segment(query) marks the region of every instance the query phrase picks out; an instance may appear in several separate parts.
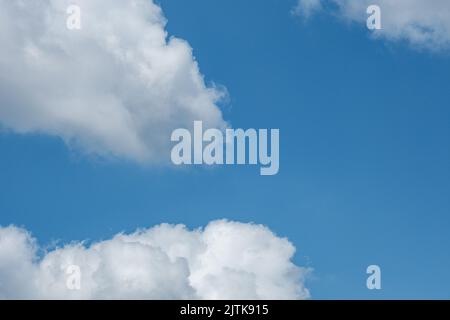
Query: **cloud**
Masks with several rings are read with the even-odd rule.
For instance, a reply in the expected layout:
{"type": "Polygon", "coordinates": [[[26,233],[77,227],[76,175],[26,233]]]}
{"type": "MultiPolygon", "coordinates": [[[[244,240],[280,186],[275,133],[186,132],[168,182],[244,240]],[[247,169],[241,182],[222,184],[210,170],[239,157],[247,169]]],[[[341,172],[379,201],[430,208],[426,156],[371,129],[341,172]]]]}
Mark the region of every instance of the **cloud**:
{"type": "MultiPolygon", "coordinates": [[[[382,29],[374,31],[374,36],[392,41],[406,41],[418,48],[425,48],[435,51],[450,50],[450,1],[446,0],[435,0],[431,1],[415,0],[380,0],[376,1],[368,0],[321,0],[323,7],[332,5],[337,8],[334,12],[345,19],[359,23],[362,27],[366,26],[367,13],[366,12],[368,6],[375,4],[379,5],[381,9],[382,19],[382,29]]],[[[315,3],[317,1],[307,0],[299,0],[298,5],[299,8],[307,8],[311,2],[315,3]]],[[[317,4],[313,5],[316,9],[317,4]]]]}
{"type": "Polygon", "coordinates": [[[151,0],[124,1],[120,0],[45,0],[41,1],[27,0],[14,1],[0,0],[0,115],[0,126],[18,133],[41,133],[60,137],[69,145],[89,154],[122,158],[143,163],[161,163],[169,160],[170,134],[174,128],[190,126],[194,120],[203,120],[207,126],[221,128],[227,126],[217,105],[225,91],[213,85],[207,86],[188,43],[181,39],[168,36],[165,30],[166,20],[160,7],[151,0]],[[68,6],[77,4],[81,10],[81,30],[70,30],[66,27],[68,6]]]}
{"type": "Polygon", "coordinates": [[[307,19],[308,18],[314,13],[321,10],[322,9],[322,5],[321,0],[299,0],[296,6],[292,9],[291,13],[295,15],[302,16],[302,17],[307,19]]]}
{"type": "Polygon", "coordinates": [[[291,260],[295,251],[293,245],[286,239],[277,237],[265,226],[220,220],[212,222],[203,229],[189,230],[184,226],[163,224],[149,229],[140,230],[132,234],[119,234],[108,240],[95,243],[88,246],[82,243],[74,243],[40,254],[41,250],[28,231],[12,226],[0,229],[0,299],[182,299],[304,299],[310,296],[303,283],[310,269],[295,266],[291,260]],[[77,265],[81,270],[80,290],[69,290],[67,283],[72,275],[66,273],[69,267],[77,265]]]}

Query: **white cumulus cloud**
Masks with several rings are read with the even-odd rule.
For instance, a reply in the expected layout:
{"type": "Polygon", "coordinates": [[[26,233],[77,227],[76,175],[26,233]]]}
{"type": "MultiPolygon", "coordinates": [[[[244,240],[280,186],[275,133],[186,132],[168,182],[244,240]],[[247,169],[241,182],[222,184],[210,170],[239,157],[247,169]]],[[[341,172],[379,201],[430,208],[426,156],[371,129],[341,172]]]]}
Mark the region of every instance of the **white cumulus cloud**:
{"type": "Polygon", "coordinates": [[[206,299],[300,299],[309,298],[309,293],[304,284],[309,269],[297,266],[291,261],[296,248],[286,239],[277,237],[268,228],[261,225],[249,224],[220,220],[209,223],[204,229],[188,230],[185,226],[164,224],[148,229],[140,230],[132,234],[119,234],[108,240],[95,243],[88,246],[82,243],[74,243],[46,252],[39,248],[38,244],[26,230],[12,226],[0,229],[0,299],[206,299]],[[78,266],[81,273],[79,290],[71,290],[69,278],[73,275],[66,273],[70,266],[78,266]]]}
{"type": "Polygon", "coordinates": [[[432,0],[430,1],[420,0],[322,0],[299,0],[295,12],[307,12],[311,10],[311,2],[315,9],[326,6],[329,8],[333,6],[337,8],[337,14],[347,20],[360,23],[362,27],[366,26],[367,15],[366,11],[369,5],[379,5],[381,9],[382,25],[382,29],[374,31],[374,36],[384,38],[393,41],[407,41],[412,45],[420,48],[424,48],[436,51],[446,50],[450,49],[450,1],[446,0],[432,0]]]}
{"type": "Polygon", "coordinates": [[[151,0],[41,0],[0,0],[0,127],[19,133],[42,133],[60,137],[71,146],[90,154],[122,158],[143,163],[159,163],[169,160],[170,134],[174,128],[191,126],[194,120],[203,120],[206,126],[221,128],[227,126],[217,105],[225,91],[214,86],[206,84],[188,43],[182,39],[168,36],[165,30],[166,20],[160,7],[151,0]],[[68,15],[67,8],[71,5],[78,5],[81,10],[81,30],[69,30],[66,26],[68,15]]]}

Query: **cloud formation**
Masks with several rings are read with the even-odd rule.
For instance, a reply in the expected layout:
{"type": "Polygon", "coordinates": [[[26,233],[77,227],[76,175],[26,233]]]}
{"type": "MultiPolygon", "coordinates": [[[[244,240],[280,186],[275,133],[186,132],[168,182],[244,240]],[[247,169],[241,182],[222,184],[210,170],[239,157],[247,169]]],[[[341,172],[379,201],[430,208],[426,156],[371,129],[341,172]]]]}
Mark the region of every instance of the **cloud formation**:
{"type": "Polygon", "coordinates": [[[322,5],[321,0],[299,0],[299,1],[296,6],[292,9],[291,13],[295,15],[302,16],[302,17],[307,19],[308,18],[314,13],[321,10],[322,9],[322,5]]]}
{"type": "Polygon", "coordinates": [[[40,255],[41,250],[28,231],[12,226],[0,229],[0,299],[195,299],[304,299],[309,297],[309,293],[303,284],[309,270],[293,264],[292,259],[295,249],[287,239],[279,238],[264,226],[219,220],[212,222],[203,229],[189,231],[185,226],[164,224],[148,229],[140,230],[132,234],[119,234],[110,239],[87,246],[82,243],[73,243],[40,255]],[[81,273],[80,290],[69,290],[67,268],[74,265],[79,266],[81,273]]]}
{"type": "Polygon", "coordinates": [[[61,137],[67,144],[89,154],[122,158],[143,163],[158,163],[170,160],[170,134],[174,128],[191,126],[194,120],[202,120],[207,126],[221,128],[226,126],[217,104],[225,92],[213,85],[207,87],[188,42],[175,37],[168,38],[165,28],[166,20],[160,7],[151,0],[124,1],[120,0],[45,0],[41,1],[27,0],[16,1],[0,0],[0,106],[0,126],[18,133],[42,133],[61,137]],[[81,10],[81,30],[70,30],[65,26],[68,18],[67,8],[75,3],[81,10]]]}
{"type": "Polygon", "coordinates": [[[368,6],[375,4],[380,5],[382,16],[382,29],[373,32],[374,36],[386,39],[392,41],[406,41],[416,47],[429,49],[435,51],[447,50],[450,49],[450,1],[446,0],[435,0],[431,1],[417,0],[380,0],[376,1],[368,0],[299,0],[295,12],[300,15],[304,15],[311,11],[311,3],[314,4],[313,8],[317,9],[326,5],[330,9],[330,5],[337,8],[335,12],[344,19],[360,23],[365,28],[367,16],[366,11],[368,6]],[[317,4],[318,1],[323,5],[317,4]]]}

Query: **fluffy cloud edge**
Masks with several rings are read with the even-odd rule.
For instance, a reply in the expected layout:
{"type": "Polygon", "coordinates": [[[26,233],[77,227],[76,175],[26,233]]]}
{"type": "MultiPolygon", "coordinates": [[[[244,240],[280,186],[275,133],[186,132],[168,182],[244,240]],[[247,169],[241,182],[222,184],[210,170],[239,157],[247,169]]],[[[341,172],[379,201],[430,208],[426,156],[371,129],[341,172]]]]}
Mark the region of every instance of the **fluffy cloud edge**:
{"type": "Polygon", "coordinates": [[[82,242],[75,242],[50,250],[43,249],[26,229],[14,226],[0,227],[0,299],[208,299],[309,299],[311,294],[304,284],[313,269],[295,265],[292,260],[296,249],[286,238],[277,237],[267,226],[223,220],[217,220],[209,223],[206,227],[192,230],[181,224],[177,225],[163,224],[129,234],[120,233],[110,239],[86,245],[82,242]],[[79,287],[74,288],[70,286],[75,271],[79,272],[79,287]]]}
{"type": "Polygon", "coordinates": [[[170,164],[171,131],[181,127],[190,127],[195,120],[202,120],[206,126],[222,129],[227,126],[219,105],[227,94],[223,86],[206,83],[192,49],[187,41],[168,34],[166,27],[167,21],[160,6],[154,0],[135,0],[131,1],[111,0],[82,0],[10,1],[0,0],[0,41],[2,45],[0,58],[0,127],[19,134],[36,133],[59,137],[72,149],[85,155],[105,159],[117,159],[130,161],[144,166],[170,164]],[[80,8],[81,30],[69,30],[65,25],[70,16],[65,10],[74,4],[80,8]]]}

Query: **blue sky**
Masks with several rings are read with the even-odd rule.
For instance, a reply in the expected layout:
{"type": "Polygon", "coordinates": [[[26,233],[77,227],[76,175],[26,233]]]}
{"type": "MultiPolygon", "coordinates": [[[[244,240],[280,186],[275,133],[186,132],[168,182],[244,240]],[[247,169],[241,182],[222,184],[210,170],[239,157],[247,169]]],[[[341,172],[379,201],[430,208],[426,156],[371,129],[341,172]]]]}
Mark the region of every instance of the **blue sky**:
{"type": "Polygon", "coordinates": [[[41,134],[19,135],[10,131],[0,134],[0,226],[12,224],[25,227],[43,244],[61,241],[106,239],[121,231],[131,231],[165,222],[185,224],[190,227],[205,226],[209,221],[223,218],[266,225],[278,235],[289,239],[297,249],[294,262],[315,269],[306,284],[315,299],[344,298],[449,298],[450,195],[450,60],[447,51],[435,52],[400,42],[372,39],[364,24],[346,23],[324,12],[305,20],[290,13],[296,1],[185,1],[161,0],[160,4],[168,20],[167,32],[189,42],[207,83],[216,83],[227,87],[230,100],[221,104],[224,117],[234,128],[280,128],[280,173],[270,177],[260,176],[258,167],[234,166],[182,170],[155,166],[147,167],[120,160],[93,159],[68,148],[59,138],[41,134]],[[382,290],[367,290],[365,269],[373,263],[382,268],[382,290]]]}

